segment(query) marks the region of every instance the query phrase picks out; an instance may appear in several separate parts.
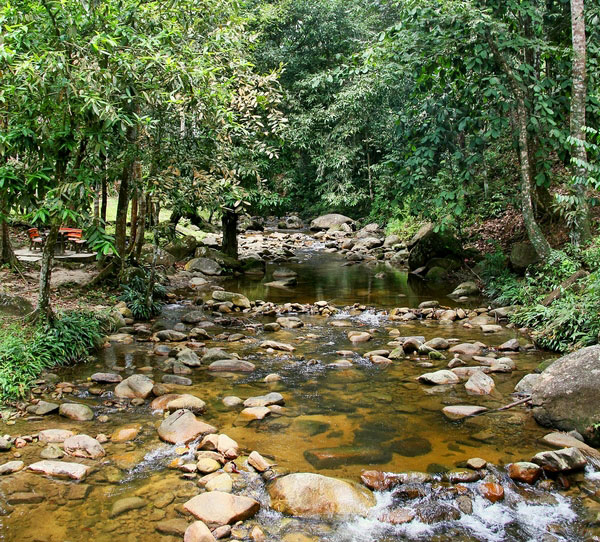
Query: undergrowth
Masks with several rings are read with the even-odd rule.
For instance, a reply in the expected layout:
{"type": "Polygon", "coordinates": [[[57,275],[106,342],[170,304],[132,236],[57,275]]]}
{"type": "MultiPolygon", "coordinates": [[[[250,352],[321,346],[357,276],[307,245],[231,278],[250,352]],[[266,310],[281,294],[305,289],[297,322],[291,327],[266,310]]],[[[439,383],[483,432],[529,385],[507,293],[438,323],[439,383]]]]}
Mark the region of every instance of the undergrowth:
{"type": "Polygon", "coordinates": [[[562,250],[553,251],[552,255],[545,263],[529,267],[524,277],[520,277],[510,272],[506,264],[506,257],[499,251],[487,255],[483,265],[482,277],[486,286],[486,292],[499,305],[513,305],[518,307],[510,318],[516,325],[529,328],[536,344],[543,348],[559,352],[563,352],[598,343],[600,331],[600,244],[597,238],[594,243],[582,250],[568,245],[562,250]],[[572,287],[561,290],[561,295],[547,306],[543,304],[544,299],[554,290],[561,287],[562,283],[580,269],[590,272],[572,287]]]}
{"type": "Polygon", "coordinates": [[[122,286],[123,292],[118,299],[125,302],[127,306],[131,311],[135,319],[140,320],[147,320],[159,314],[164,304],[167,292],[164,286],[156,279],[150,287],[150,274],[146,271],[140,268],[140,273],[132,277],[128,282],[122,286]]]}
{"type": "Polygon", "coordinates": [[[83,360],[90,352],[99,347],[104,336],[110,328],[109,318],[101,314],[82,311],[73,311],[60,314],[52,325],[48,324],[28,327],[19,322],[4,323],[0,340],[0,402],[9,401],[23,398],[33,383],[44,370],[57,366],[67,365],[83,360]]]}

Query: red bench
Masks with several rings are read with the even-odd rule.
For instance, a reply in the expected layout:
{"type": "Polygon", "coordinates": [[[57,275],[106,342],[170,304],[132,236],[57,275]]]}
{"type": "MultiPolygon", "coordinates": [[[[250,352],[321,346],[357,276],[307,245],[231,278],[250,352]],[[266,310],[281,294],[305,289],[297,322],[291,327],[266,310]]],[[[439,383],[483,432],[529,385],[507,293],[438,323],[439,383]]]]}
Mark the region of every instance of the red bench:
{"type": "Polygon", "coordinates": [[[31,228],[27,230],[30,242],[30,249],[32,252],[36,246],[41,252],[41,250],[45,243],[45,239],[39,232],[38,228],[31,228]]]}

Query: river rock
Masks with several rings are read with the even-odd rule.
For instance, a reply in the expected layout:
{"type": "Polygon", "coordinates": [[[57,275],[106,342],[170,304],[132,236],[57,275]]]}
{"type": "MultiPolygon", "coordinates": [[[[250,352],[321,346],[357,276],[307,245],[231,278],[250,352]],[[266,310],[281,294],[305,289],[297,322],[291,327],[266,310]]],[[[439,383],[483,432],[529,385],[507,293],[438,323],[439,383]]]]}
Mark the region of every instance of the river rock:
{"type": "Polygon", "coordinates": [[[205,486],[207,491],[218,491],[227,493],[231,493],[233,486],[233,482],[231,477],[227,472],[223,472],[211,478],[207,482],[205,486]]]}
{"type": "Polygon", "coordinates": [[[283,405],[285,402],[283,396],[279,393],[273,392],[266,395],[261,396],[251,397],[245,400],[243,404],[246,407],[254,407],[261,406],[266,407],[272,405],[283,405]]]}
{"type": "Polygon", "coordinates": [[[189,367],[200,367],[202,364],[202,362],[195,352],[189,348],[185,348],[177,353],[176,358],[178,361],[189,367]]]}
{"type": "Polygon", "coordinates": [[[247,497],[234,495],[225,492],[215,491],[201,494],[184,503],[183,507],[195,517],[209,526],[213,527],[235,523],[239,521],[243,521],[255,515],[258,511],[260,507],[259,503],[253,499],[247,497]]]}
{"type": "Polygon", "coordinates": [[[498,346],[498,350],[501,351],[515,351],[513,352],[519,351],[520,347],[520,345],[518,339],[511,339],[507,341],[498,346]]]}
{"type": "Polygon", "coordinates": [[[252,451],[248,457],[248,464],[255,468],[259,472],[264,472],[270,469],[273,465],[268,462],[264,457],[256,451],[252,451]]]}
{"type": "Polygon", "coordinates": [[[232,355],[220,348],[208,348],[205,352],[202,358],[202,364],[208,364],[216,361],[229,359],[233,359],[235,356],[232,355]]]}
{"type": "Polygon", "coordinates": [[[304,326],[304,322],[300,318],[294,317],[279,317],[276,322],[284,329],[292,329],[299,328],[304,326]]]}
{"type": "Polygon", "coordinates": [[[514,391],[518,393],[530,394],[542,375],[533,373],[526,375],[519,381],[515,387],[514,391]]]}
{"type": "Polygon", "coordinates": [[[180,409],[173,413],[161,423],[158,429],[159,437],[164,441],[175,444],[184,444],[193,440],[200,435],[210,433],[217,433],[216,428],[197,419],[192,412],[188,410],[180,409]]]}
{"type": "Polygon", "coordinates": [[[419,376],[418,379],[421,383],[432,385],[442,385],[455,384],[459,382],[459,378],[456,374],[449,370],[440,370],[438,371],[424,374],[419,376]]]}
{"type": "Polygon", "coordinates": [[[260,344],[260,347],[266,349],[270,348],[274,350],[278,350],[288,352],[293,352],[296,348],[289,344],[273,341],[268,340],[264,341],[260,344]]]}
{"type": "Polygon", "coordinates": [[[370,333],[366,332],[354,331],[350,331],[347,335],[349,340],[353,343],[361,343],[369,341],[372,337],[370,333]]]}
{"type": "Polygon", "coordinates": [[[123,379],[121,375],[114,373],[97,372],[91,375],[91,380],[98,383],[120,383],[123,379]]]}
{"type": "Polygon", "coordinates": [[[222,268],[216,261],[203,257],[191,259],[185,266],[186,271],[199,271],[205,275],[212,276],[219,276],[222,272],[222,268]]]}
{"type": "Polygon", "coordinates": [[[553,451],[547,451],[538,453],[532,458],[532,462],[542,467],[545,471],[552,472],[562,472],[583,469],[587,463],[586,458],[578,448],[572,447],[553,451]]]}
{"type": "Polygon", "coordinates": [[[181,409],[188,410],[196,414],[203,413],[206,409],[206,403],[201,399],[190,394],[168,394],[155,398],[150,405],[151,410],[167,410],[171,412],[181,409]]]}
{"type": "Polygon", "coordinates": [[[158,332],[155,335],[158,340],[163,341],[167,341],[178,342],[183,341],[187,339],[187,334],[178,331],[172,330],[162,330],[158,332]]]}
{"type": "Polygon", "coordinates": [[[177,374],[164,374],[161,380],[163,383],[170,384],[177,386],[190,386],[194,383],[191,379],[177,374]]]}
{"type": "Polygon", "coordinates": [[[40,456],[43,459],[47,459],[54,460],[63,458],[65,454],[64,450],[56,443],[50,443],[41,451],[40,456]]]}
{"type": "Polygon", "coordinates": [[[185,532],[184,537],[184,542],[215,542],[216,540],[212,533],[205,523],[201,521],[196,521],[188,526],[185,532]]]}
{"type": "Polygon", "coordinates": [[[341,466],[355,464],[382,464],[391,461],[391,452],[388,448],[379,447],[341,446],[339,447],[313,449],[304,451],[304,456],[309,463],[317,469],[337,468],[341,466]]]}
{"type": "Polygon", "coordinates": [[[239,405],[243,403],[242,399],[236,396],[225,396],[222,401],[225,406],[230,407],[234,407],[239,405]]]}
{"type": "Polygon", "coordinates": [[[23,469],[24,465],[24,461],[11,461],[0,465],[0,476],[5,475],[12,474],[19,471],[23,469]]]}
{"type": "Polygon", "coordinates": [[[138,435],[141,429],[141,424],[137,423],[132,423],[120,427],[115,430],[112,434],[110,438],[111,442],[129,442],[135,439],[138,435]]]}
{"type": "Polygon", "coordinates": [[[450,343],[444,338],[436,337],[424,343],[424,346],[436,350],[446,350],[450,347],[450,343]]]}
{"type": "Polygon", "coordinates": [[[126,497],[116,501],[111,508],[110,515],[111,518],[117,517],[127,512],[145,507],[148,504],[145,500],[139,497],[126,497]]]}
{"type": "Polygon", "coordinates": [[[491,502],[494,503],[504,499],[504,488],[500,484],[492,482],[486,482],[479,485],[479,490],[482,496],[491,502]]]}
{"type": "Polygon", "coordinates": [[[169,519],[158,522],[156,526],[156,531],[162,534],[180,537],[185,535],[184,534],[188,527],[188,523],[185,519],[181,518],[172,518],[174,519],[169,519]]]}
{"type": "Polygon", "coordinates": [[[527,267],[538,262],[539,261],[539,257],[534,247],[528,240],[524,242],[519,242],[512,245],[510,256],[510,263],[514,270],[520,273],[523,273],[527,267]]]}
{"type": "Polygon", "coordinates": [[[308,517],[318,516],[327,517],[352,516],[366,516],[368,512],[375,504],[375,500],[371,492],[366,489],[342,480],[311,473],[296,473],[278,478],[268,487],[272,508],[282,513],[295,516],[308,517]]]}
{"type": "Polygon", "coordinates": [[[474,296],[479,294],[480,290],[476,283],[472,281],[469,281],[461,283],[455,289],[449,296],[451,297],[474,296]]]}
{"type": "Polygon", "coordinates": [[[350,218],[346,216],[339,214],[327,214],[314,219],[310,225],[310,229],[314,231],[334,229],[338,229],[344,224],[353,225],[354,221],[350,218]]]}
{"type": "Polygon", "coordinates": [[[200,473],[207,474],[213,473],[221,468],[221,464],[214,459],[206,457],[200,457],[196,465],[197,469],[200,473]]]}
{"type": "Polygon", "coordinates": [[[452,353],[456,353],[461,355],[470,356],[476,356],[481,354],[483,350],[480,344],[474,343],[476,344],[470,343],[461,343],[450,348],[449,351],[452,353]]]}
{"type": "Polygon", "coordinates": [[[600,445],[600,432],[594,427],[600,420],[600,395],[598,391],[600,384],[600,345],[594,345],[574,352],[558,359],[542,372],[538,381],[532,389],[532,399],[533,413],[537,422],[544,426],[551,426],[563,431],[576,430],[584,436],[589,443],[595,446],[600,445]]]}
{"type": "Polygon", "coordinates": [[[93,411],[87,405],[75,403],[64,403],[60,405],[59,412],[60,415],[73,420],[78,421],[91,421],[94,417],[93,411]]]}
{"type": "Polygon", "coordinates": [[[28,413],[33,415],[40,416],[46,415],[54,412],[59,409],[59,405],[54,403],[48,402],[41,400],[39,402],[33,405],[29,405],[26,409],[28,413]]]}
{"type": "Polygon", "coordinates": [[[435,258],[447,258],[453,256],[462,256],[462,248],[460,242],[449,232],[436,231],[433,224],[427,223],[415,234],[408,244],[410,251],[408,262],[409,270],[413,271],[424,266],[431,260],[435,258]]]}
{"type": "Polygon", "coordinates": [[[495,389],[495,385],[494,380],[482,371],[475,371],[465,384],[465,388],[470,394],[479,395],[487,395],[492,393],[495,389]]]}
{"type": "Polygon", "coordinates": [[[481,406],[461,405],[455,405],[451,406],[443,407],[442,412],[446,418],[452,421],[456,421],[478,414],[487,410],[487,408],[481,406]]]}
{"type": "Polygon", "coordinates": [[[38,439],[40,442],[51,443],[60,443],[64,442],[67,438],[71,437],[75,434],[72,431],[63,429],[48,429],[38,432],[38,439]]]}
{"type": "Polygon", "coordinates": [[[510,478],[514,480],[530,484],[534,484],[539,479],[542,474],[542,468],[537,464],[529,462],[517,462],[508,465],[508,473],[510,478]]]}
{"type": "Polygon", "coordinates": [[[243,409],[240,413],[240,417],[249,421],[254,420],[261,420],[272,413],[270,409],[266,407],[257,406],[259,407],[251,407],[243,409]]]}
{"type": "Polygon", "coordinates": [[[217,301],[222,302],[231,302],[235,306],[244,309],[251,309],[251,304],[248,298],[241,294],[237,293],[222,291],[217,290],[212,293],[212,298],[217,301]]]}
{"type": "Polygon", "coordinates": [[[255,365],[250,362],[242,360],[233,360],[230,359],[226,360],[220,360],[212,362],[208,367],[209,371],[216,372],[251,372],[255,370],[255,365]]]}
{"type": "Polygon", "coordinates": [[[91,467],[78,463],[48,460],[43,460],[32,464],[27,468],[33,472],[60,478],[67,478],[77,480],[83,480],[91,467]]]}
{"type": "Polygon", "coordinates": [[[154,383],[151,379],[144,375],[139,374],[135,374],[125,379],[116,386],[114,392],[116,397],[132,399],[137,398],[146,399],[151,394],[154,383]]]}
{"type": "Polygon", "coordinates": [[[84,434],[74,436],[70,437],[65,440],[63,445],[65,453],[72,456],[93,459],[97,459],[105,455],[105,451],[101,444],[96,439],[84,434]]]}

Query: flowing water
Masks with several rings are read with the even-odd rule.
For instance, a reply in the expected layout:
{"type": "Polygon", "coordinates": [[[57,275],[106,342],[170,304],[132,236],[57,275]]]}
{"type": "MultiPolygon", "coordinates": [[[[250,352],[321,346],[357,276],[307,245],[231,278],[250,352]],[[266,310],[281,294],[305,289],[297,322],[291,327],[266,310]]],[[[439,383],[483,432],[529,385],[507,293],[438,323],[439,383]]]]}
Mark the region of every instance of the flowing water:
{"type": "MultiPolygon", "coordinates": [[[[469,541],[590,540],[595,531],[596,501],[584,496],[576,486],[595,483],[593,470],[575,477],[571,490],[517,486],[506,477],[502,465],[527,459],[547,448],[539,439],[546,433],[523,407],[455,422],[446,421],[440,410],[448,404],[477,404],[494,409],[510,402],[515,383],[551,355],[534,350],[515,354],[516,372],[493,374],[497,390],[490,396],[469,396],[462,385],[426,387],[416,382],[417,375],[433,370],[419,365],[424,360],[399,361],[387,366],[374,365],[363,356],[368,351],[389,348],[391,329],[400,329],[402,335],[454,338],[462,342],[479,340],[493,347],[518,335],[510,328],[489,336],[458,324],[445,325],[425,320],[402,324],[389,320],[384,310],[400,306],[414,307],[424,300],[437,299],[444,305],[452,305],[446,285],[433,289],[388,266],[346,265],[337,256],[305,249],[294,263],[284,265],[298,272],[298,286],[284,290],[265,286],[276,266],[269,266],[266,279],[234,278],[222,284],[226,290],[242,292],[251,298],[281,303],[326,300],[340,307],[356,303],[370,306],[368,310],[347,309],[332,319],[348,319],[353,327],[341,328],[330,325],[332,318],[299,314],[305,327],[269,333],[247,326],[243,328],[210,328],[211,334],[240,332],[246,336],[241,341],[214,340],[207,344],[237,353],[257,366],[251,375],[217,374],[195,368],[192,386],[180,390],[205,399],[208,407],[202,418],[240,443],[244,450],[258,450],[285,472],[315,472],[358,482],[364,468],[395,472],[418,471],[431,473],[433,480],[416,488],[416,495],[393,491],[377,493],[377,505],[367,517],[334,522],[286,518],[268,508],[268,496],[261,478],[246,471],[236,478],[234,486],[264,504],[256,519],[270,540],[324,540],[333,542],[410,540],[469,541]],[[453,505],[456,488],[443,481],[444,472],[462,466],[473,456],[486,459],[507,493],[503,501],[493,504],[480,496],[471,483],[472,514],[458,513],[453,505]],[[244,398],[278,391],[285,397],[285,412],[261,421],[241,424],[237,410],[224,407],[222,397],[232,395],[244,398]],[[380,520],[381,513],[398,506],[437,512],[435,521],[416,520],[396,527],[380,520]],[[294,344],[294,353],[267,353],[257,347],[260,341],[267,339],[294,344]],[[374,340],[353,347],[345,334],[352,329],[373,329],[374,340]],[[341,357],[335,351],[353,349],[351,369],[330,369],[327,364],[341,357]],[[277,372],[283,379],[267,385],[263,378],[277,372]]],[[[161,443],[155,431],[162,414],[151,412],[147,403],[133,408],[113,400],[110,385],[101,396],[91,395],[88,377],[97,371],[118,371],[123,377],[142,372],[160,382],[164,357],[154,356],[151,343],[113,344],[93,358],[93,362],[57,372],[60,380],[74,383],[74,395],[62,399],[90,404],[96,415],[95,421],[76,423],[54,415],[44,418],[18,419],[15,425],[3,427],[3,433],[26,435],[51,427],[66,428],[94,436],[111,433],[125,424],[139,424],[140,434],[134,442],[104,444],[108,455],[97,462],[84,484],[52,480],[23,471],[0,482],[0,514],[13,512],[0,517],[0,540],[57,542],[153,540],[171,542],[183,537],[155,531],[160,520],[180,517],[181,504],[198,493],[197,483],[168,465],[183,453],[185,459],[193,459],[193,450],[161,443]],[[147,506],[115,518],[109,516],[114,500],[133,495],[145,498],[147,506]],[[1,500],[18,492],[41,494],[42,502],[11,505],[1,500]],[[97,420],[102,414],[109,417],[104,424],[97,420]]],[[[188,311],[199,309],[190,299],[166,306],[158,322],[168,329],[188,311]]],[[[26,464],[39,460],[42,444],[31,444],[18,450],[26,464]]],[[[251,317],[246,324],[273,322],[275,317],[251,317]]],[[[434,362],[441,369],[448,362],[434,362]]],[[[236,532],[243,539],[246,530],[236,532]]]]}

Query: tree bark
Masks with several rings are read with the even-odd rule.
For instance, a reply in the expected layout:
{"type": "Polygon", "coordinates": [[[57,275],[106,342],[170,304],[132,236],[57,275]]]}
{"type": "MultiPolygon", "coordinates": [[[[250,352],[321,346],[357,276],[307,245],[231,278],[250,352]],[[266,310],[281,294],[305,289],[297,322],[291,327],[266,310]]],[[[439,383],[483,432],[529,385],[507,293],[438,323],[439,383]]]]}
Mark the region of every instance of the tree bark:
{"type": "Polygon", "coordinates": [[[135,252],[134,254],[135,260],[139,262],[140,259],[145,236],[146,214],[146,197],[144,191],[141,191],[139,199],[139,211],[138,215],[136,235],[135,244],[135,252]]]}
{"type": "Polygon", "coordinates": [[[131,164],[126,163],[123,168],[122,176],[120,184],[119,191],[115,227],[115,245],[117,252],[117,256],[121,261],[120,268],[122,269],[124,266],[126,251],[126,241],[127,215],[129,204],[129,187],[131,164]]]}
{"type": "Polygon", "coordinates": [[[574,189],[577,200],[576,219],[572,227],[571,237],[574,244],[578,245],[591,238],[589,211],[585,195],[587,180],[587,154],[584,144],[586,137],[585,131],[586,115],[586,40],[584,6],[584,0],[571,0],[571,16],[573,55],[572,70],[572,93],[571,100],[570,133],[572,139],[577,141],[572,148],[572,174],[574,181],[574,189]]]}
{"type": "MultiPolygon", "coordinates": [[[[130,224],[131,222],[130,231],[130,250],[132,250],[135,244],[138,222],[138,188],[134,186],[133,193],[131,203],[131,211],[130,224]]],[[[135,165],[134,168],[135,171],[135,165]]]]}
{"type": "Polygon", "coordinates": [[[100,201],[101,199],[100,217],[105,224],[107,217],[107,210],[108,196],[106,172],[106,164],[104,164],[104,173],[101,182],[101,194],[100,201]]]}
{"type": "Polygon", "coordinates": [[[54,257],[54,251],[57,243],[59,227],[59,222],[52,222],[49,234],[46,240],[43,252],[40,272],[39,287],[39,293],[35,314],[38,319],[42,319],[52,321],[54,316],[50,302],[50,288],[52,268],[54,257]]]}
{"type": "Polygon", "coordinates": [[[237,229],[238,215],[232,211],[224,209],[222,213],[223,244],[223,252],[227,255],[235,259],[239,258],[238,257],[237,229]]]}

